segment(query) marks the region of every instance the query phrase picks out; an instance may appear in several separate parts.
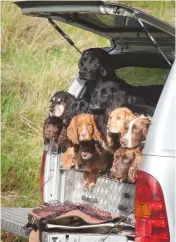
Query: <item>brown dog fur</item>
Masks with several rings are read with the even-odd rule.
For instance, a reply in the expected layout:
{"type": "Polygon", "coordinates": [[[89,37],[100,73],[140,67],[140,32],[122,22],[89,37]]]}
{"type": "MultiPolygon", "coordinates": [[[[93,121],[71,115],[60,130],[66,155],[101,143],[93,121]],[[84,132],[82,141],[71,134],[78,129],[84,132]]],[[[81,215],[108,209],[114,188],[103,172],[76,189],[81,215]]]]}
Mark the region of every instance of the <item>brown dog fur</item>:
{"type": "Polygon", "coordinates": [[[134,118],[134,115],[128,108],[122,107],[121,108],[117,108],[115,109],[109,114],[107,126],[107,139],[108,145],[109,147],[113,147],[113,137],[111,134],[120,136],[119,137],[119,138],[124,135],[126,126],[128,122],[134,118]]]}
{"type": "Polygon", "coordinates": [[[141,161],[142,156],[141,155],[141,151],[139,148],[131,149],[124,148],[120,148],[115,152],[114,157],[113,165],[110,171],[111,172],[111,176],[112,178],[116,178],[120,180],[122,182],[126,180],[130,181],[130,182],[134,183],[137,175],[137,172],[139,168],[141,161]]]}

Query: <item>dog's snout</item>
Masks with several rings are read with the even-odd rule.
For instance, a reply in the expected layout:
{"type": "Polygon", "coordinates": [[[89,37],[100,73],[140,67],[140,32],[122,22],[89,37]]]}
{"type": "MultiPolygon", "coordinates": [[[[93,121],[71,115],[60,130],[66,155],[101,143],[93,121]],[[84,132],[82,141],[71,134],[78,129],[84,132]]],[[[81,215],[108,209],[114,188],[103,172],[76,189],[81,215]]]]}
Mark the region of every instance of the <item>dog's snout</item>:
{"type": "Polygon", "coordinates": [[[123,147],[127,145],[127,139],[124,138],[120,140],[120,142],[122,146],[123,147]]]}
{"type": "Polygon", "coordinates": [[[81,71],[80,69],[79,74],[81,77],[84,76],[84,72],[85,73],[82,69],[81,71]]]}
{"type": "Polygon", "coordinates": [[[113,167],[110,169],[110,173],[115,173],[116,171],[117,170],[113,167]]]}
{"type": "Polygon", "coordinates": [[[96,104],[90,104],[90,109],[93,110],[99,110],[100,108],[100,106],[99,105],[95,103],[96,104]]]}
{"type": "Polygon", "coordinates": [[[81,135],[84,139],[87,135],[87,134],[85,131],[81,133],[81,135]]]}

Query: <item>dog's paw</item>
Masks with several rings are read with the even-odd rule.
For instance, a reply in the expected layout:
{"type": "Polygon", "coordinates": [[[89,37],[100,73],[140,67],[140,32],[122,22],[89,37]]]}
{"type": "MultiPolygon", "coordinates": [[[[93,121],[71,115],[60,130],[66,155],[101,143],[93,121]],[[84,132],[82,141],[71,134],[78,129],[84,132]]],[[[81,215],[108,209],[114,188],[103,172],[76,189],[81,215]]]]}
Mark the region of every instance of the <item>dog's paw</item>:
{"type": "Polygon", "coordinates": [[[79,168],[78,164],[75,164],[75,170],[79,170],[79,168]]]}
{"type": "Polygon", "coordinates": [[[89,185],[88,181],[84,181],[83,185],[86,189],[87,187],[88,189],[89,185]]]}
{"type": "Polygon", "coordinates": [[[133,183],[135,183],[136,179],[133,177],[128,177],[128,182],[133,183]]]}
{"type": "Polygon", "coordinates": [[[125,182],[126,180],[126,178],[120,178],[119,181],[121,183],[125,182]]]}
{"type": "Polygon", "coordinates": [[[88,186],[89,191],[93,191],[95,188],[96,184],[94,183],[89,183],[88,186]]]}

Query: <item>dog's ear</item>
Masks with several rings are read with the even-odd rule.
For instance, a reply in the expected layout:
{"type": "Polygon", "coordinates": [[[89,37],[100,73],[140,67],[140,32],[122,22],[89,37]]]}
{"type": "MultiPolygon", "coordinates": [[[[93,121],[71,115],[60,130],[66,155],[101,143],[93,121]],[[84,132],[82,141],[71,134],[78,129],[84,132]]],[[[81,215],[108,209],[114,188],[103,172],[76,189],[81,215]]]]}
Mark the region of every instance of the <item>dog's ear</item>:
{"type": "Polygon", "coordinates": [[[93,127],[94,128],[93,139],[96,141],[100,141],[98,142],[102,143],[102,135],[100,131],[98,129],[96,125],[94,116],[92,115],[91,114],[93,127]]]}
{"type": "Polygon", "coordinates": [[[145,138],[147,135],[148,130],[151,123],[151,120],[150,119],[146,117],[144,120],[143,130],[143,134],[145,138]]]}
{"type": "Polygon", "coordinates": [[[133,113],[129,110],[126,110],[125,113],[125,119],[122,126],[121,125],[121,130],[120,134],[121,132],[121,136],[122,138],[125,134],[126,130],[126,128],[128,124],[134,117],[133,113]]]}
{"type": "Polygon", "coordinates": [[[82,65],[82,55],[78,62],[78,68],[81,69],[82,65]]]}
{"type": "Polygon", "coordinates": [[[135,182],[137,177],[137,173],[139,169],[140,165],[142,161],[142,158],[141,151],[135,149],[134,152],[134,159],[131,165],[130,166],[128,173],[128,181],[133,183],[135,182]]]}
{"type": "Polygon", "coordinates": [[[126,117],[125,118],[126,124],[130,122],[134,117],[134,115],[130,110],[126,110],[126,117]]]}
{"type": "Polygon", "coordinates": [[[77,117],[74,117],[71,122],[67,129],[67,136],[70,141],[74,144],[78,144],[79,142],[78,137],[77,122],[77,117]]]}
{"type": "Polygon", "coordinates": [[[102,65],[100,68],[100,74],[103,76],[107,76],[108,72],[106,70],[102,65]]]}
{"type": "Polygon", "coordinates": [[[82,61],[84,56],[86,52],[86,51],[85,49],[82,53],[82,54],[78,62],[78,66],[80,70],[83,64],[82,61]]]}

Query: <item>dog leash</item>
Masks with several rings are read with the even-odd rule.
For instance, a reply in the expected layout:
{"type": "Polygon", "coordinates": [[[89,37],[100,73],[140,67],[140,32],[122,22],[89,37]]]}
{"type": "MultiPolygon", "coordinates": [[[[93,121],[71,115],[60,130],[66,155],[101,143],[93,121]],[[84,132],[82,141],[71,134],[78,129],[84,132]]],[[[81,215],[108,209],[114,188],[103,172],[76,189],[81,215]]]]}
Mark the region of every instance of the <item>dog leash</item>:
{"type": "Polygon", "coordinates": [[[65,40],[72,46],[81,54],[82,54],[80,50],[76,47],[74,43],[66,33],[55,23],[52,19],[48,18],[49,23],[57,30],[58,33],[59,31],[60,35],[61,35],[65,38],[63,39],[67,39],[65,40]]]}

